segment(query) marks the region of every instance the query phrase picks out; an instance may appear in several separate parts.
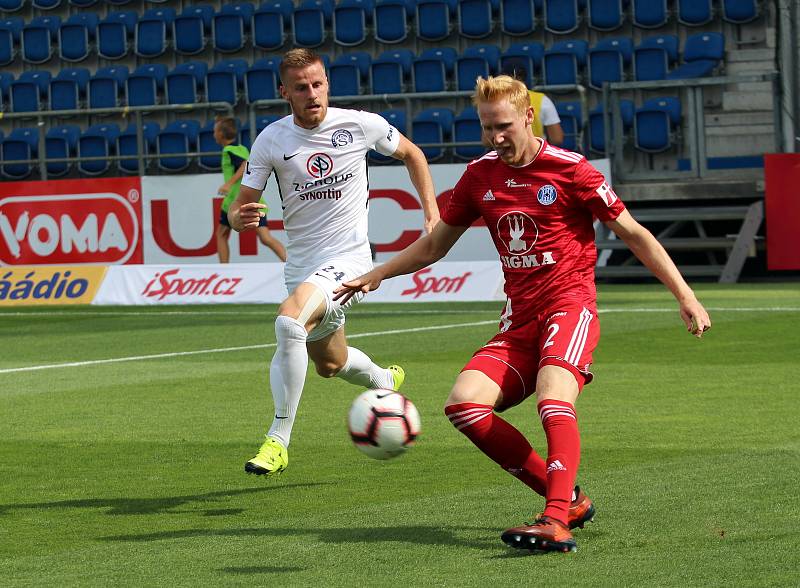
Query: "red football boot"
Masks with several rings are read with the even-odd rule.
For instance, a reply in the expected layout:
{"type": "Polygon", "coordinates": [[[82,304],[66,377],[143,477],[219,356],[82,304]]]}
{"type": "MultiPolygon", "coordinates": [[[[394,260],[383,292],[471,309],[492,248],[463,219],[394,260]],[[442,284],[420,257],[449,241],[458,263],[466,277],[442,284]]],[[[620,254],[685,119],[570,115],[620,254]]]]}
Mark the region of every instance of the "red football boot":
{"type": "Polygon", "coordinates": [[[569,529],[579,528],[583,528],[586,522],[592,521],[595,514],[595,509],[592,502],[581,490],[579,486],[575,486],[576,499],[571,502],[568,515],[569,529]]]}
{"type": "Polygon", "coordinates": [[[519,549],[526,549],[531,551],[548,552],[552,551],[559,552],[571,552],[577,550],[577,544],[567,526],[549,517],[542,516],[532,523],[506,530],[500,537],[509,546],[519,549]]]}

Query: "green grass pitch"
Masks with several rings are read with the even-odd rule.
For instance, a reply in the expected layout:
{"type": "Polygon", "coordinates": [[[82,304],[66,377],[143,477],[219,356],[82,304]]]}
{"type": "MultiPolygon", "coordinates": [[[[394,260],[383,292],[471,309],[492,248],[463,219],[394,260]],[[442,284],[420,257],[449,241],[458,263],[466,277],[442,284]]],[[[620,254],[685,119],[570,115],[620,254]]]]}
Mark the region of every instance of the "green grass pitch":
{"type": "MultiPolygon", "coordinates": [[[[598,506],[595,522],[576,532],[577,554],[526,555],[506,549],[498,535],[541,510],[542,500],[479,453],[444,417],[441,406],[457,373],[474,350],[494,334],[502,303],[415,305],[361,304],[347,320],[352,342],[382,364],[401,363],[408,374],[403,392],[417,404],[423,421],[419,444],[396,461],[374,462],[355,450],[347,437],[344,417],[358,389],[336,379],[324,380],[310,370],[285,474],[273,480],[246,476],[242,466],[258,447],[272,415],[265,374],[272,351],[274,306],[0,309],[0,586],[535,586],[800,586],[800,470],[800,288],[797,284],[699,285],[697,293],[711,311],[714,327],[701,342],[686,334],[670,295],[660,286],[607,286],[600,289],[602,338],[595,355],[595,379],[578,402],[583,451],[579,481],[598,506]]],[[[506,413],[542,451],[543,439],[533,400],[506,413]]]]}

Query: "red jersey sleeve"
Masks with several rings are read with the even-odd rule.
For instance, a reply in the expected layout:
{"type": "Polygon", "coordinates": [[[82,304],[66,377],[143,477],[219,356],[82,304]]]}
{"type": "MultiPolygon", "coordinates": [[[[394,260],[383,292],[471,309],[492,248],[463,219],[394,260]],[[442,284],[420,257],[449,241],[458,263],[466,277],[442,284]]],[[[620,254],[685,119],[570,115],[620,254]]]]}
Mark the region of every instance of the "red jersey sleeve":
{"type": "Polygon", "coordinates": [[[480,216],[480,211],[475,207],[473,198],[471,197],[473,181],[471,177],[471,171],[469,166],[453,189],[449,199],[441,215],[441,219],[447,224],[453,226],[471,226],[480,216]]]}
{"type": "Polygon", "coordinates": [[[603,222],[611,221],[617,218],[621,212],[626,209],[624,205],[599,171],[586,160],[582,159],[578,164],[573,178],[575,194],[591,211],[596,218],[603,222]]]}

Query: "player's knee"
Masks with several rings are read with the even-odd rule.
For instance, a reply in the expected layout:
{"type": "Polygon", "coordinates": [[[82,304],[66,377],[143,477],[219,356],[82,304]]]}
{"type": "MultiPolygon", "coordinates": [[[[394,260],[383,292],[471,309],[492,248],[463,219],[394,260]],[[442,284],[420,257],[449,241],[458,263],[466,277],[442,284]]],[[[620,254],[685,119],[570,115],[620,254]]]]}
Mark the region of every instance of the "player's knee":
{"type": "Polygon", "coordinates": [[[315,363],[315,367],[317,374],[324,378],[331,378],[337,375],[340,370],[342,369],[343,365],[331,360],[323,360],[315,363]]]}
{"type": "Polygon", "coordinates": [[[307,338],[307,332],[305,326],[294,318],[284,315],[279,315],[275,321],[275,330],[276,338],[278,342],[290,340],[300,340],[305,341],[307,338]]]}

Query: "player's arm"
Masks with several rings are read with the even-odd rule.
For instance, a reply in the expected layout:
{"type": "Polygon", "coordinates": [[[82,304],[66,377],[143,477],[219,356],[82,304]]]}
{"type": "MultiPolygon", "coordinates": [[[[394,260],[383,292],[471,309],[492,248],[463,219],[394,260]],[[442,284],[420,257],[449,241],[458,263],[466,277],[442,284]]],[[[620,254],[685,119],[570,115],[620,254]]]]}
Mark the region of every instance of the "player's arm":
{"type": "Polygon", "coordinates": [[[562,128],[560,122],[544,126],[546,133],[548,142],[557,146],[563,144],[564,140],[564,133],[562,128]]]}
{"type": "Polygon", "coordinates": [[[710,317],[682,276],[667,252],[650,231],[637,222],[628,211],[624,210],[616,219],[605,223],[618,237],[624,241],[638,259],[670,290],[679,303],[681,316],[690,332],[698,338],[711,327],[710,317]]]}
{"type": "Polygon", "coordinates": [[[392,157],[403,161],[408,171],[411,181],[420,197],[424,213],[426,233],[430,234],[439,221],[440,217],[435,195],[433,182],[427,160],[422,150],[400,133],[399,144],[392,157]]]}
{"type": "Polygon", "coordinates": [[[263,190],[260,191],[242,184],[236,199],[231,204],[228,211],[228,219],[229,223],[234,230],[238,232],[257,228],[261,217],[265,215],[264,209],[267,208],[266,205],[259,202],[263,190]]]}
{"type": "Polygon", "coordinates": [[[383,280],[396,276],[412,273],[429,265],[441,259],[452,247],[468,227],[464,226],[452,226],[441,221],[436,224],[431,233],[419,239],[384,264],[380,265],[368,273],[349,281],[344,282],[335,290],[334,299],[344,304],[357,292],[366,293],[377,289],[383,280]]]}

